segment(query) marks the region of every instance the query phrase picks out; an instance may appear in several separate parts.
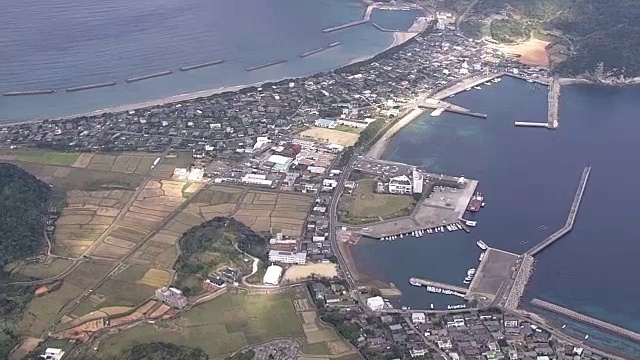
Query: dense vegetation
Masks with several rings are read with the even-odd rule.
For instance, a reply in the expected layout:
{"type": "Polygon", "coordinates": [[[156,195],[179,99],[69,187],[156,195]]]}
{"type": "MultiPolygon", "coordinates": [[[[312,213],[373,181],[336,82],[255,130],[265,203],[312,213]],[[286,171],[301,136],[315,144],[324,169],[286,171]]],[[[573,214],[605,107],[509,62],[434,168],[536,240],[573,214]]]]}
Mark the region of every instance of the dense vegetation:
{"type": "Polygon", "coordinates": [[[36,254],[42,247],[44,243],[43,235],[46,217],[48,210],[51,190],[47,185],[15,165],[0,162],[0,234],[0,269],[10,262],[36,254]]]}
{"type": "Polygon", "coordinates": [[[529,37],[529,30],[525,21],[517,19],[500,19],[492,22],[490,27],[491,37],[495,40],[504,43],[512,43],[525,40],[529,37]]]}
{"type": "MultiPolygon", "coordinates": [[[[578,75],[586,73],[600,77],[623,75],[627,77],[640,76],[640,36],[640,1],[634,0],[479,0],[474,8],[472,18],[476,17],[484,18],[498,13],[506,15],[510,20],[521,19],[533,19],[538,28],[569,40],[573,46],[574,55],[559,65],[555,70],[564,75],[578,75]]],[[[456,0],[453,2],[466,2],[466,0],[456,0]]],[[[518,31],[514,26],[510,31],[518,31]]],[[[530,27],[523,30],[530,30],[534,27],[530,27]]]]}
{"type": "Polygon", "coordinates": [[[226,265],[233,266],[241,261],[243,256],[234,246],[243,251],[262,260],[266,263],[268,259],[267,254],[267,243],[265,238],[258,234],[242,223],[232,218],[222,217],[217,217],[185,232],[180,240],[180,254],[174,267],[177,271],[179,284],[188,277],[197,276],[205,276],[220,266],[226,265]]]}
{"type": "Polygon", "coordinates": [[[180,346],[168,343],[158,342],[152,342],[154,343],[141,344],[137,344],[125,351],[120,358],[123,360],[208,360],[209,357],[203,350],[191,348],[184,346],[180,346]]]}

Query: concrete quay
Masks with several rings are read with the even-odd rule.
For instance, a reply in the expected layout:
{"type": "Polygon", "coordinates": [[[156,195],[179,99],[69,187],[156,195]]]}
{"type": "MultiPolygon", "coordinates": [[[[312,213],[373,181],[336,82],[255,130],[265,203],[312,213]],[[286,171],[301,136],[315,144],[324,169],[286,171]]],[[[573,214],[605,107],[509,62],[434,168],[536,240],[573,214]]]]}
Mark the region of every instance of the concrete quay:
{"type": "Polygon", "coordinates": [[[553,77],[551,81],[549,90],[548,95],[548,114],[547,127],[550,129],[556,129],[559,125],[559,100],[561,87],[559,79],[557,77],[553,77]]]}
{"type": "Polygon", "coordinates": [[[524,127],[533,127],[548,128],[548,124],[546,123],[536,122],[532,122],[516,121],[515,124],[515,126],[524,127]]]}
{"type": "Polygon", "coordinates": [[[592,167],[588,166],[584,168],[569,214],[565,225],[560,229],[552,234],[541,242],[535,245],[525,253],[531,256],[534,256],[568,233],[572,230],[587,183],[592,167]]]}
{"type": "Polygon", "coordinates": [[[640,341],[640,334],[635,332],[588,316],[552,303],[551,303],[535,298],[530,303],[534,306],[575,320],[621,336],[637,342],[640,341]]]}
{"type": "Polygon", "coordinates": [[[431,287],[440,289],[444,290],[448,290],[462,294],[466,294],[468,290],[467,288],[455,285],[444,283],[416,277],[413,277],[409,280],[412,285],[416,286],[427,287],[431,287]]]}

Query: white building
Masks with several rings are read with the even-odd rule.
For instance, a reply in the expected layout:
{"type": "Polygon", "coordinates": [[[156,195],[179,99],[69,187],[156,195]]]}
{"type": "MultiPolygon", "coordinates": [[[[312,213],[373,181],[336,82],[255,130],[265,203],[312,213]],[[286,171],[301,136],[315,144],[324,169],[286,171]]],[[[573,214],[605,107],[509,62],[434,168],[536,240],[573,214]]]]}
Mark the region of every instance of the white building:
{"type": "Polygon", "coordinates": [[[316,127],[320,127],[332,129],[336,127],[337,125],[337,123],[333,120],[323,119],[319,119],[315,121],[315,125],[316,127]]]}
{"type": "Polygon", "coordinates": [[[276,265],[272,265],[267,268],[267,269],[263,278],[263,283],[266,285],[274,285],[274,286],[279,284],[282,274],[283,270],[282,267],[276,265]]]}
{"type": "Polygon", "coordinates": [[[39,355],[41,359],[54,360],[61,360],[63,356],[66,352],[61,349],[55,348],[46,348],[46,349],[43,355],[39,355]]]}
{"type": "Polygon", "coordinates": [[[411,180],[405,175],[396,176],[391,178],[388,184],[388,191],[393,194],[409,194],[413,193],[413,186],[411,180]]]}
{"type": "Polygon", "coordinates": [[[335,121],[338,123],[338,124],[351,127],[364,129],[365,128],[369,125],[369,122],[357,121],[353,120],[339,119],[335,121]]]}
{"type": "Polygon", "coordinates": [[[250,184],[264,186],[272,186],[273,182],[273,180],[271,180],[267,179],[265,174],[246,174],[241,178],[241,182],[244,184],[250,184]]]}
{"type": "Polygon", "coordinates": [[[382,297],[378,296],[374,297],[372,297],[367,299],[367,306],[373,311],[379,311],[383,309],[385,305],[384,306],[384,301],[382,297]]]}
{"type": "Polygon", "coordinates": [[[323,179],[323,184],[322,182],[323,187],[332,189],[336,187],[337,185],[337,181],[334,179],[323,179]]]}
{"type": "Polygon", "coordinates": [[[423,193],[424,177],[422,173],[421,173],[414,167],[412,170],[412,177],[413,193],[423,193]]]}
{"type": "Polygon", "coordinates": [[[257,137],[256,140],[256,142],[253,147],[253,150],[256,150],[261,148],[267,144],[271,143],[271,140],[266,137],[257,137]]]}
{"type": "Polygon", "coordinates": [[[426,349],[411,349],[410,351],[410,355],[412,358],[415,357],[420,357],[425,356],[428,352],[428,350],[426,349]]]}
{"type": "Polygon", "coordinates": [[[412,313],[412,322],[415,324],[424,324],[426,321],[426,317],[424,313],[418,312],[420,313],[412,313]]]}
{"type": "Polygon", "coordinates": [[[273,262],[277,262],[291,264],[301,264],[301,265],[306,263],[306,252],[291,252],[274,250],[270,250],[269,255],[269,261],[273,262]]]}

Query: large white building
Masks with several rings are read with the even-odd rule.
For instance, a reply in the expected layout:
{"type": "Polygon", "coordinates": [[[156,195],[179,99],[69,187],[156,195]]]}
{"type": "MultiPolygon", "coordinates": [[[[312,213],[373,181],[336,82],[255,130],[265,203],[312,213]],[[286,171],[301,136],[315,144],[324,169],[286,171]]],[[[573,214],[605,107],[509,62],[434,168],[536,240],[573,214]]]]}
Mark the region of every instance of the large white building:
{"type": "Polygon", "coordinates": [[[423,174],[416,170],[416,168],[413,168],[411,178],[405,175],[395,176],[390,179],[388,185],[388,189],[389,193],[396,194],[406,194],[421,193],[423,192],[424,178],[423,174]]]}
{"type": "Polygon", "coordinates": [[[282,267],[276,265],[272,265],[267,268],[267,269],[263,278],[263,283],[266,285],[274,285],[274,286],[279,284],[282,274],[283,270],[282,267]]]}
{"type": "Polygon", "coordinates": [[[286,251],[270,250],[269,255],[269,261],[273,262],[277,262],[291,264],[305,264],[306,260],[307,252],[290,252],[286,251]]]}
{"type": "Polygon", "coordinates": [[[61,360],[63,356],[66,352],[61,349],[55,348],[46,348],[46,349],[43,355],[40,355],[39,359],[56,360],[61,360]]]}
{"type": "Polygon", "coordinates": [[[367,306],[373,311],[379,311],[383,309],[384,307],[384,301],[382,297],[378,296],[374,297],[372,297],[367,299],[367,306]]]}
{"type": "Polygon", "coordinates": [[[247,184],[265,186],[272,186],[273,182],[273,180],[269,180],[266,175],[262,174],[245,174],[241,179],[242,184],[247,184]]]}

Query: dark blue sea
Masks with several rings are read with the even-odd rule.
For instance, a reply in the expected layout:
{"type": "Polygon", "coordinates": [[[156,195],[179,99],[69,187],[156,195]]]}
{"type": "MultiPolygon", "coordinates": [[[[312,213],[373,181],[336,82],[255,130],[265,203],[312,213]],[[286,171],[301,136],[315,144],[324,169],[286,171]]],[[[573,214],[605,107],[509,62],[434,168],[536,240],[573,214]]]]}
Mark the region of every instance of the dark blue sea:
{"type": "MultiPolygon", "coordinates": [[[[324,28],[363,18],[364,6],[357,1],[327,0],[136,0],[85,1],[75,0],[25,0],[12,2],[0,9],[0,92],[40,89],[59,89],[55,94],[17,97],[0,97],[0,122],[5,122],[71,115],[116,106],[143,102],[191,92],[313,74],[334,69],[353,61],[375,55],[393,43],[393,34],[379,31],[369,24],[327,34],[320,32],[324,28]],[[64,92],[65,88],[111,81],[119,82],[117,86],[70,93],[64,92]],[[173,75],[127,84],[122,80],[167,70],[176,71],[173,75]],[[226,60],[224,64],[186,72],[177,71],[179,67],[202,63],[219,59],[226,60]],[[339,40],[343,45],[306,58],[298,58],[300,53],[326,45],[339,40]],[[245,68],[276,60],[288,60],[285,64],[249,72],[245,68]]],[[[419,13],[412,11],[385,11],[375,10],[371,19],[387,28],[406,30],[419,13]]]]}
{"type": "MultiPolygon", "coordinates": [[[[640,129],[638,120],[640,88],[611,88],[588,86],[563,86],[560,105],[560,126],[555,132],[542,128],[515,128],[514,121],[546,121],[546,87],[505,77],[501,83],[462,93],[448,100],[489,116],[486,120],[446,113],[434,118],[426,115],[409,125],[394,137],[382,158],[428,167],[433,172],[467,176],[480,181],[479,190],[483,193],[487,206],[474,216],[479,225],[469,234],[459,232],[405,239],[392,242],[364,241],[357,246],[354,252],[360,271],[396,284],[403,292],[402,305],[426,308],[432,303],[441,308],[461,302],[454,297],[430,294],[407,283],[411,275],[460,285],[467,269],[478,265],[479,250],[475,243],[480,238],[493,247],[521,254],[564,224],[584,166],[592,165],[591,174],[573,231],[538,255],[534,275],[522,303],[537,297],[603,320],[640,332],[640,288],[635,275],[640,244],[636,223],[638,216],[638,181],[640,165],[637,159],[640,129]]],[[[580,337],[589,332],[589,342],[606,345],[640,359],[639,345],[617,339],[581,325],[558,319],[580,337]]]]}

